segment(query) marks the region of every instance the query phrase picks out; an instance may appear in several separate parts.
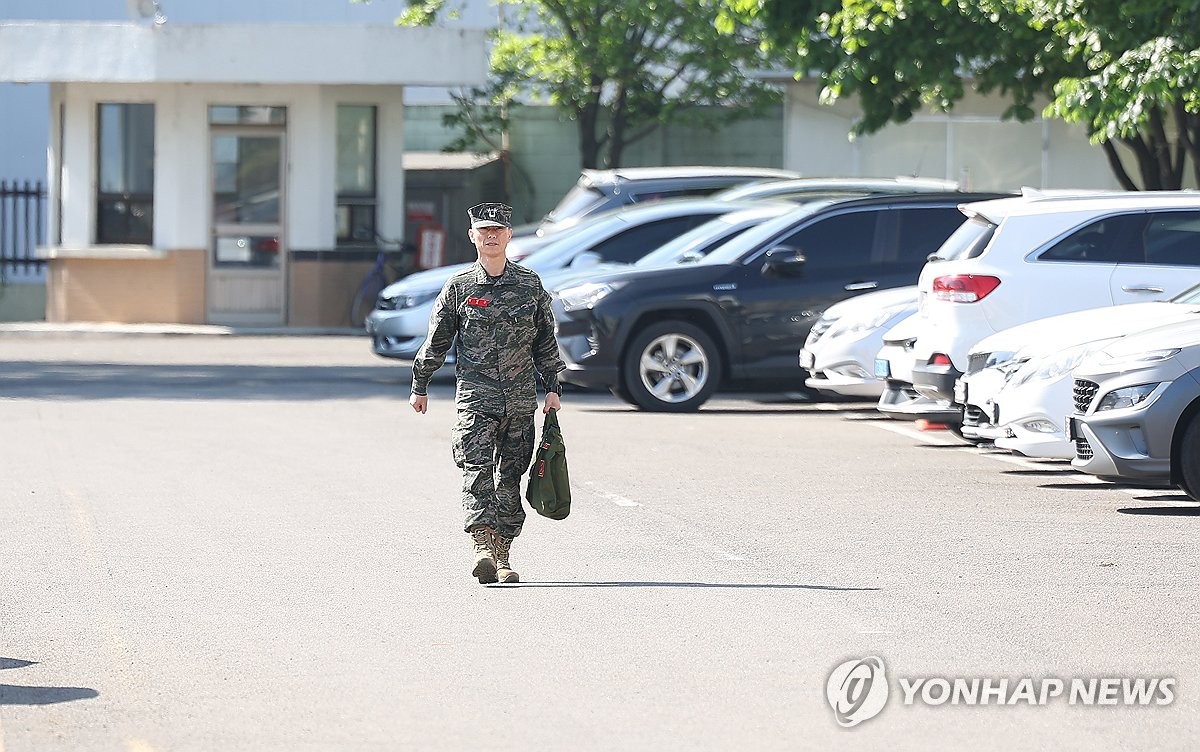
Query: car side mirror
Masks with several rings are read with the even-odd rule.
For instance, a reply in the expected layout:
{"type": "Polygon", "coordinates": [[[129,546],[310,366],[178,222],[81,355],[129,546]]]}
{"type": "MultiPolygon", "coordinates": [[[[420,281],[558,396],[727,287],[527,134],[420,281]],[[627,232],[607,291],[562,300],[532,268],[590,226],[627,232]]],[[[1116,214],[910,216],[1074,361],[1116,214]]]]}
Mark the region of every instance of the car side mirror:
{"type": "Polygon", "coordinates": [[[807,259],[803,252],[798,249],[786,246],[777,246],[767,251],[766,258],[762,271],[763,276],[772,277],[798,277],[803,275],[807,259]]]}
{"type": "Polygon", "coordinates": [[[569,265],[571,269],[584,269],[597,266],[601,263],[602,259],[600,255],[594,252],[583,252],[576,256],[569,265]]]}

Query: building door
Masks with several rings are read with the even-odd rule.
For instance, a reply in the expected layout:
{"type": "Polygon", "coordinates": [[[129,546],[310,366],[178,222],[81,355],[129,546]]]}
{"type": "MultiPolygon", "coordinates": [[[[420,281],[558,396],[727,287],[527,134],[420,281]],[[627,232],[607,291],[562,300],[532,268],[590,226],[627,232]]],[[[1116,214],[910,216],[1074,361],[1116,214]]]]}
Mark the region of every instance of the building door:
{"type": "Polygon", "coordinates": [[[266,124],[246,126],[213,125],[211,130],[212,170],[212,238],[209,251],[208,292],[208,318],[210,322],[231,325],[280,326],[285,324],[287,315],[286,272],[286,249],[283,231],[285,211],[285,129],[269,120],[266,124]]]}

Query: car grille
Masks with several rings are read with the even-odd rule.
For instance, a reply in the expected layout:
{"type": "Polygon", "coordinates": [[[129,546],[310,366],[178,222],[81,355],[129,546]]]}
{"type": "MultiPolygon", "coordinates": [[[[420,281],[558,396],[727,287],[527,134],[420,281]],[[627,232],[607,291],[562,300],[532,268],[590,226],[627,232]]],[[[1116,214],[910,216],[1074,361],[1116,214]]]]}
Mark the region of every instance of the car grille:
{"type": "Polygon", "coordinates": [[[985,419],[983,410],[977,406],[968,404],[964,409],[963,425],[967,426],[976,427],[982,424],[985,419]]]}
{"type": "Polygon", "coordinates": [[[1077,458],[1081,460],[1090,460],[1093,456],[1093,451],[1087,439],[1083,438],[1077,438],[1075,441],[1075,450],[1077,458]]]}
{"type": "Polygon", "coordinates": [[[972,374],[983,370],[991,353],[973,353],[969,355],[966,374],[972,374]]]}
{"type": "Polygon", "coordinates": [[[1073,392],[1074,402],[1076,412],[1082,414],[1086,413],[1088,408],[1095,397],[1099,386],[1097,383],[1087,380],[1077,378],[1074,382],[1073,392]]]}

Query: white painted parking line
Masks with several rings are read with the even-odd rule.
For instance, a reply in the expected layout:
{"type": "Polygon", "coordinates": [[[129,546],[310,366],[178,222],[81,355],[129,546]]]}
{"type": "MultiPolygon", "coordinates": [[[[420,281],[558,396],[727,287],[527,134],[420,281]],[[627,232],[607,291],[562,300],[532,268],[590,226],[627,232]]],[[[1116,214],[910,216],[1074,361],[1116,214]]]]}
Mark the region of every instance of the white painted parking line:
{"type": "MultiPolygon", "coordinates": [[[[982,452],[976,447],[964,447],[963,451],[972,452],[991,459],[1029,469],[1042,470],[1052,469],[1043,464],[1036,463],[1024,458],[1015,455],[992,452],[982,452]]],[[[1065,472],[1063,478],[1077,480],[1069,474],[1065,472]]]]}
{"type": "MultiPolygon", "coordinates": [[[[656,518],[665,521],[668,526],[675,530],[680,530],[690,525],[684,521],[662,510],[645,507],[640,503],[621,495],[598,488],[594,482],[584,481],[580,484],[586,487],[587,491],[595,497],[604,499],[623,507],[641,507],[650,520],[656,518]]],[[[735,562],[747,561],[747,557],[713,545],[711,541],[704,540],[704,536],[700,534],[687,534],[676,537],[678,542],[728,561],[735,562]]],[[[646,516],[638,519],[647,519],[646,516]]]]}
{"type": "Polygon", "coordinates": [[[623,496],[597,488],[594,483],[585,481],[583,485],[588,487],[590,493],[595,496],[605,499],[619,506],[626,507],[636,507],[641,506],[639,503],[623,496]]]}
{"type": "Polygon", "coordinates": [[[951,440],[943,438],[929,432],[918,431],[903,424],[895,424],[884,422],[870,423],[868,425],[927,443],[937,444],[947,446],[953,446],[961,444],[956,440],[951,440]]]}
{"type": "MultiPolygon", "coordinates": [[[[1030,469],[1041,470],[1062,469],[1061,475],[1057,475],[1055,479],[1093,487],[1099,490],[1120,490],[1132,496],[1139,496],[1160,490],[1170,492],[1170,489],[1129,488],[1114,485],[1085,474],[1071,471],[1070,466],[1065,465],[1059,468],[1052,463],[1035,461],[1015,455],[981,451],[977,446],[959,446],[959,451],[985,457],[1008,464],[1030,469]]],[[[901,425],[885,423],[869,423],[869,425],[923,442],[949,446],[958,444],[959,442],[931,436],[924,432],[901,425]]],[[[1200,502],[1187,501],[1182,500],[1153,500],[1157,504],[1190,508],[1195,508],[1200,502]]]]}

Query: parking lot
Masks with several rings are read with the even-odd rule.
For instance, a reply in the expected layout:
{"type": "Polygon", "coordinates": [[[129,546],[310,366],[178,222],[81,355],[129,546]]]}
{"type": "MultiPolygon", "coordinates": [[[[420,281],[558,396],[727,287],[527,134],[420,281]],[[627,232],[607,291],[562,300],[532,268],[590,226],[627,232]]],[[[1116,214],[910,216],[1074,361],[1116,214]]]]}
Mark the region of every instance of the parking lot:
{"type": "Polygon", "coordinates": [[[605,393],[567,392],[562,417],[575,496],[572,515],[562,523],[531,517],[513,551],[522,584],[484,587],[469,576],[470,540],[460,530],[459,475],[449,456],[454,385],[443,377],[431,389],[430,413],[416,416],[407,405],[409,369],[373,356],[364,337],[0,337],[1,474],[0,751],[242,749],[825,749],[844,746],[884,749],[1189,749],[1200,732],[1200,656],[1192,633],[1200,611],[1200,572],[1194,559],[1200,507],[1177,490],[1113,485],[1071,471],[1068,463],[1026,460],[880,417],[871,402],[814,403],[789,395],[721,394],[691,415],[638,412],[605,393]],[[1174,699],[1166,705],[904,705],[899,677],[1174,677],[1174,699]],[[839,663],[871,655],[886,662],[892,695],[882,713],[852,728],[839,727],[826,696],[826,681],[839,663]]]}

